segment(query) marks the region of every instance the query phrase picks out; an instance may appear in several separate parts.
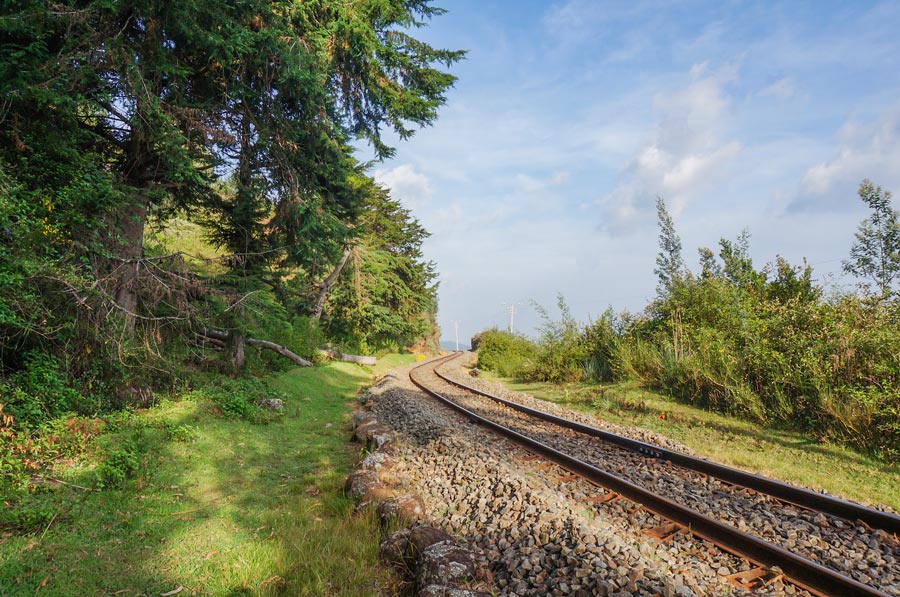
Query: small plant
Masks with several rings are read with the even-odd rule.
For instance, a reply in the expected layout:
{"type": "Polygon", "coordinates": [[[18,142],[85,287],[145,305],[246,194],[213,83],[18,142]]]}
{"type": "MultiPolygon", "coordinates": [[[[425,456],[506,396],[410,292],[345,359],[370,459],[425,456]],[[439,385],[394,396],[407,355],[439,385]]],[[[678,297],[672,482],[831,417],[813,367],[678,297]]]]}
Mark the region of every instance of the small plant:
{"type": "Polygon", "coordinates": [[[171,424],[167,424],[164,428],[168,439],[179,442],[190,443],[194,441],[198,434],[198,429],[194,426],[183,424],[177,425],[171,424]]]}
{"type": "Polygon", "coordinates": [[[17,424],[24,428],[34,427],[45,421],[77,408],[84,400],[80,393],[69,385],[68,379],[60,364],[53,356],[39,352],[31,352],[26,355],[24,368],[10,377],[7,383],[0,384],[0,400],[6,404],[7,414],[13,415],[17,424]]]}
{"type": "Polygon", "coordinates": [[[56,514],[57,509],[49,495],[39,492],[36,493],[22,493],[19,498],[0,510],[0,529],[21,533],[34,533],[40,531],[46,527],[56,514]]]}
{"type": "Polygon", "coordinates": [[[189,396],[197,400],[208,400],[212,402],[221,414],[227,417],[244,419],[259,424],[265,424],[279,420],[284,417],[284,411],[260,407],[261,404],[269,404],[285,398],[283,394],[272,389],[268,383],[261,379],[250,377],[239,379],[221,378],[210,381],[203,389],[191,392],[189,396]]]}
{"type": "Polygon", "coordinates": [[[121,447],[110,452],[105,460],[96,469],[97,486],[101,488],[110,488],[121,487],[127,480],[131,479],[138,468],[140,463],[137,448],[133,443],[129,442],[121,447]]]}

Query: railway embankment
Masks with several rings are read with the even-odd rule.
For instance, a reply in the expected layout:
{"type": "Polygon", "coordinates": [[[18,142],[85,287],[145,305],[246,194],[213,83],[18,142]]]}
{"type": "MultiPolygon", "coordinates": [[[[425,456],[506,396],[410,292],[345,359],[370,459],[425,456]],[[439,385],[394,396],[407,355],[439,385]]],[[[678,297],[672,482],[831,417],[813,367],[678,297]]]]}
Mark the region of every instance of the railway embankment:
{"type": "MultiPolygon", "coordinates": [[[[825,594],[898,595],[900,544],[892,527],[885,530],[798,505],[672,464],[657,453],[643,453],[609,444],[600,438],[537,419],[455,383],[498,391],[497,384],[474,379],[459,367],[462,358],[447,358],[414,368],[409,377],[399,373],[382,381],[367,399],[371,421],[359,420],[366,441],[389,432],[391,440],[376,448],[376,454],[387,446],[390,453],[390,482],[393,493],[416,494],[415,505],[432,527],[449,534],[472,551],[480,567],[490,572],[494,592],[512,595],[621,595],[825,594]],[[765,552],[745,553],[688,522],[673,523],[671,515],[625,491],[614,490],[571,472],[579,468],[544,458],[547,450],[524,448],[517,437],[530,438],[554,450],[574,457],[707,519],[812,566],[807,570],[786,561],[781,569],[765,552]],[[504,425],[513,432],[504,439],[486,428],[504,425]],[[431,396],[437,393],[465,413],[461,414],[431,396]],[[472,425],[474,413],[493,423],[472,425]]],[[[503,391],[503,398],[648,444],[689,455],[687,447],[649,431],[606,424],[591,417],[520,394],[503,391]]],[[[892,513],[884,514],[890,526],[892,513]]]]}

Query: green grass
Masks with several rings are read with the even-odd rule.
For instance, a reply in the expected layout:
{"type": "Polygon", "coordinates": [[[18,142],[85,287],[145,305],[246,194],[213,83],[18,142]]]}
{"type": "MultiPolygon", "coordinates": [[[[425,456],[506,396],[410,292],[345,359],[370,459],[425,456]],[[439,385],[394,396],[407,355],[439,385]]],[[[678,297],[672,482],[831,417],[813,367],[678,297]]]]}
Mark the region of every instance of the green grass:
{"type": "Polygon", "coordinates": [[[900,511],[900,467],[889,467],[871,458],[834,443],[819,441],[806,435],[774,428],[767,428],[680,403],[631,383],[616,384],[605,386],[574,384],[560,386],[544,383],[526,383],[506,378],[498,378],[488,373],[487,377],[503,382],[510,389],[531,394],[537,398],[566,405],[615,424],[640,427],[660,433],[689,447],[699,454],[721,463],[792,483],[826,491],[845,498],[869,504],[883,504],[900,511]]]}
{"type": "Polygon", "coordinates": [[[214,275],[226,273],[227,269],[219,260],[225,255],[222,250],[216,247],[208,240],[205,230],[201,224],[182,218],[173,218],[166,221],[164,228],[159,229],[148,227],[145,233],[147,242],[152,245],[157,245],[162,252],[166,253],[180,251],[184,253],[185,262],[196,272],[202,275],[214,275]]]}
{"type": "Polygon", "coordinates": [[[52,520],[24,534],[8,530],[0,535],[0,595],[157,595],[183,587],[178,595],[376,595],[395,581],[377,562],[378,528],[370,515],[352,516],[353,505],[342,494],[343,481],[360,454],[348,444],[347,413],[358,389],[372,379],[372,375],[415,360],[412,355],[389,355],[373,368],[338,362],[313,369],[295,369],[273,378],[273,386],[285,394],[285,417],[266,426],[223,417],[210,402],[183,399],[167,401],[143,413],[119,417],[78,461],[59,463],[46,475],[89,488],[96,476],[93,470],[102,453],[127,445],[136,446],[141,460],[135,476],[120,488],[89,491],[63,484],[11,500],[8,507],[38,506],[54,513],[52,520]]]}

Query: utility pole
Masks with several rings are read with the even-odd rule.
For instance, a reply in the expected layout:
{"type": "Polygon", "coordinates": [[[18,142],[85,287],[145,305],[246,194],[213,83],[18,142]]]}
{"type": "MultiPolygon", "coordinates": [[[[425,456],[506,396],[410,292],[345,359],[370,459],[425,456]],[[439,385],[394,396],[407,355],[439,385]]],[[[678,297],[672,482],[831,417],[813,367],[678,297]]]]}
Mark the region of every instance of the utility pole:
{"type": "Polygon", "coordinates": [[[508,303],[502,303],[505,307],[509,314],[509,332],[514,335],[514,321],[518,306],[521,305],[517,303],[506,304],[508,303]]]}
{"type": "Polygon", "coordinates": [[[456,351],[459,351],[459,338],[458,327],[460,322],[456,319],[454,322],[455,333],[456,345],[456,351]]]}

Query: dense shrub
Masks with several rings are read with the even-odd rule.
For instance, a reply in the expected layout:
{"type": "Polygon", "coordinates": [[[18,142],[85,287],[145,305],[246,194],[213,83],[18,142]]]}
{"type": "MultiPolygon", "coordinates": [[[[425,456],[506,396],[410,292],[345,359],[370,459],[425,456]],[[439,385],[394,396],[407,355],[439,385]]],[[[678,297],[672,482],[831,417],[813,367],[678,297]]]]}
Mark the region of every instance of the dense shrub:
{"type": "Polygon", "coordinates": [[[478,352],[478,367],[508,377],[517,376],[532,360],[536,355],[537,345],[526,337],[495,329],[482,332],[478,352]]]}
{"type": "Polygon", "coordinates": [[[45,421],[55,418],[67,412],[78,412],[82,414],[92,414],[96,409],[96,405],[71,386],[69,378],[58,361],[49,354],[36,352],[26,354],[24,368],[5,380],[0,379],[0,404],[4,404],[6,412],[13,417],[18,427],[34,427],[45,421]]]}
{"type": "Polygon", "coordinates": [[[555,383],[576,382],[583,380],[588,356],[588,348],[580,325],[572,316],[562,296],[558,296],[558,301],[561,317],[559,321],[554,321],[545,309],[537,305],[533,305],[543,319],[540,338],[536,355],[520,372],[525,379],[532,381],[546,381],[555,383]]]}
{"type": "MultiPolygon", "coordinates": [[[[805,271],[797,268],[792,277],[781,260],[774,275],[767,267],[759,272],[742,263],[742,277],[722,275],[677,280],[667,294],[657,299],[639,318],[608,312],[587,326],[576,324],[561,301],[562,320],[555,322],[546,317],[540,340],[528,359],[506,359],[502,374],[549,382],[638,380],[683,402],[769,424],[778,424],[804,431],[818,438],[832,438],[892,462],[900,460],[900,303],[849,296],[822,297],[821,289],[812,286],[805,271]]],[[[481,366],[499,371],[495,355],[511,353],[509,335],[499,337],[493,337],[479,348],[481,366]]]]}
{"type": "Polygon", "coordinates": [[[270,385],[263,379],[251,377],[234,379],[225,377],[214,377],[207,379],[200,389],[193,391],[188,395],[195,399],[211,401],[226,417],[245,419],[257,423],[268,423],[278,419],[282,416],[281,411],[275,411],[259,407],[264,400],[276,399],[283,400],[284,395],[272,389],[270,385]]]}
{"type": "Polygon", "coordinates": [[[106,457],[96,469],[96,482],[98,487],[121,487],[125,482],[133,477],[137,471],[140,463],[139,451],[137,446],[132,442],[128,442],[114,449],[110,450],[106,457]]]}

